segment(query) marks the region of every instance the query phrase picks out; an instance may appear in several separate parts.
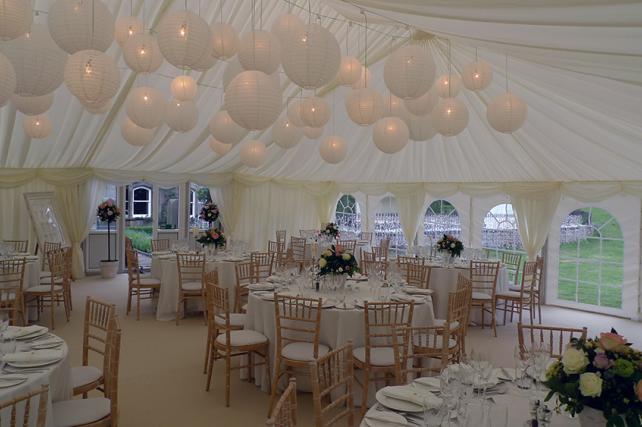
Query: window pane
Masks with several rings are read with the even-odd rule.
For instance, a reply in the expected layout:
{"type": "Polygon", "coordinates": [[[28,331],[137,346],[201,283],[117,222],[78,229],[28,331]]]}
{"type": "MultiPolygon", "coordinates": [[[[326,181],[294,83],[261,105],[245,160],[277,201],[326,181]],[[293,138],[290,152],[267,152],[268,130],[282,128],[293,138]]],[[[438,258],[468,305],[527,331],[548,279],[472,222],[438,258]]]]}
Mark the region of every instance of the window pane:
{"type": "MultiPolygon", "coordinates": [[[[209,225],[208,222],[199,219],[200,210],[204,204],[212,201],[209,188],[192,183],[190,186],[190,213],[189,218],[190,228],[195,227],[202,229],[207,229],[209,225]]],[[[212,226],[220,226],[220,219],[217,223],[212,226]]]]}
{"type": "Polygon", "coordinates": [[[341,197],[337,203],[335,214],[335,219],[338,227],[343,236],[346,238],[350,237],[348,233],[359,233],[361,230],[361,218],[359,205],[355,198],[351,195],[346,194],[341,197]]]}
{"type": "Polygon", "coordinates": [[[393,196],[388,196],[380,201],[375,214],[375,239],[376,245],[379,245],[381,240],[386,239],[390,239],[390,252],[395,255],[402,255],[406,253],[407,246],[407,242],[401,227],[396,200],[393,196]]]}
{"type": "Polygon", "coordinates": [[[148,215],[148,202],[134,202],[134,215],[148,215]]]}
{"type": "Polygon", "coordinates": [[[137,201],[145,201],[150,199],[149,194],[149,190],[145,188],[138,188],[134,190],[134,200],[137,201]]]}
{"type": "Polygon", "coordinates": [[[461,222],[457,211],[451,203],[445,200],[438,200],[431,203],[427,209],[424,218],[424,236],[426,243],[432,246],[438,240],[445,234],[452,235],[461,240],[461,222]]]}
{"type": "MultiPolygon", "coordinates": [[[[117,202],[117,186],[112,184],[106,184],[105,187],[101,202],[108,199],[111,199],[117,202]]],[[[101,221],[96,218],[96,221],[93,223],[92,228],[94,230],[107,230],[107,223],[101,221]]],[[[114,229],[114,225],[112,223],[112,229],[114,229]]]]}

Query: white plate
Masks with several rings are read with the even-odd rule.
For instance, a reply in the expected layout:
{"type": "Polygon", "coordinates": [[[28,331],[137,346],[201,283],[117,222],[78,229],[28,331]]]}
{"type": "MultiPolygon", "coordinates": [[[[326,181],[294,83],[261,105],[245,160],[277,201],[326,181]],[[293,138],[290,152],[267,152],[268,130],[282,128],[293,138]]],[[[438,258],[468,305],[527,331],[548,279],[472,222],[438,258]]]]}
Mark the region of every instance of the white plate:
{"type": "Polygon", "coordinates": [[[8,374],[10,375],[1,375],[0,378],[0,388],[7,388],[15,386],[23,383],[29,379],[25,376],[21,375],[15,375],[8,374]]]}
{"type": "MultiPolygon", "coordinates": [[[[400,417],[398,422],[391,422],[380,420],[375,419],[371,419],[366,415],[363,420],[365,425],[369,427],[384,427],[403,426],[407,426],[408,422],[402,415],[396,414],[400,417]]],[[[394,412],[390,412],[388,413],[395,414],[394,412]]]]}
{"type": "Polygon", "coordinates": [[[45,362],[41,361],[33,362],[7,362],[6,364],[13,367],[18,368],[22,368],[41,367],[51,365],[56,363],[63,359],[61,358],[58,359],[45,362]]]}
{"type": "Polygon", "coordinates": [[[405,412],[423,412],[425,408],[421,405],[418,405],[408,401],[391,398],[387,396],[383,393],[385,387],[376,392],[376,400],[384,406],[393,410],[405,412]]]}
{"type": "Polygon", "coordinates": [[[434,290],[430,289],[426,289],[409,286],[406,286],[403,290],[405,291],[404,292],[410,295],[430,295],[434,293],[434,290]]]}

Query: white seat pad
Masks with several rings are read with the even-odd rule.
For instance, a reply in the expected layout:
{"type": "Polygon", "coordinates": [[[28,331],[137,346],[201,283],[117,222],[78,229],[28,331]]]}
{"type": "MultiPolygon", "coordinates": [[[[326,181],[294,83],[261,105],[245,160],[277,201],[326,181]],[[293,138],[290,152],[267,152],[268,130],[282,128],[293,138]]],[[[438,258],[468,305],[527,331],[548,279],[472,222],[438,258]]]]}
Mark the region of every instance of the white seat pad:
{"type": "Polygon", "coordinates": [[[91,398],[89,399],[80,399],[57,402],[53,404],[53,419],[55,427],[69,427],[87,424],[97,421],[109,415],[111,411],[110,400],[106,398],[91,398]]]}
{"type": "MultiPolygon", "coordinates": [[[[235,347],[240,346],[244,346],[265,343],[269,340],[265,335],[253,330],[237,330],[230,332],[230,336],[231,346],[235,347]]],[[[218,335],[216,339],[217,343],[225,345],[226,343],[226,334],[224,333],[218,335]]]]}
{"type": "Polygon", "coordinates": [[[145,277],[141,276],[139,282],[140,285],[147,286],[159,286],[161,283],[159,279],[151,277],[145,277]]]}
{"type": "MultiPolygon", "coordinates": [[[[392,347],[376,347],[370,349],[370,364],[378,366],[394,366],[394,353],[392,347]]],[[[366,361],[366,347],[359,347],[353,350],[353,356],[358,360],[365,364],[366,361]]]]}
{"type": "Polygon", "coordinates": [[[491,296],[492,295],[481,292],[472,292],[472,299],[475,300],[475,299],[482,300],[491,300],[491,296]]]}
{"type": "Polygon", "coordinates": [[[203,285],[199,282],[184,282],[186,283],[182,283],[182,288],[183,290],[192,291],[200,291],[203,285]]]}
{"type": "MultiPolygon", "coordinates": [[[[33,286],[26,289],[25,292],[50,292],[51,290],[51,285],[49,284],[40,284],[42,285],[33,286]]],[[[54,285],[54,292],[58,292],[62,290],[62,286],[58,285],[54,285]]]]}
{"type": "MultiPolygon", "coordinates": [[[[243,326],[245,325],[246,315],[245,313],[230,313],[230,325],[233,326],[243,326]]],[[[221,325],[225,325],[225,319],[223,316],[217,315],[216,318],[216,323],[220,324],[221,325]]]]}
{"type": "MultiPolygon", "coordinates": [[[[433,326],[444,327],[446,322],[446,319],[434,319],[433,324],[433,326]]],[[[451,322],[450,327],[450,331],[459,327],[459,322],[457,321],[453,321],[455,322],[451,322]]]]}
{"type": "MultiPolygon", "coordinates": [[[[299,361],[307,361],[311,362],[315,360],[314,355],[314,346],[312,343],[302,342],[297,342],[288,344],[282,348],[281,355],[286,358],[299,361]]],[[[323,356],[329,352],[329,347],[323,344],[319,343],[318,348],[318,355],[319,357],[323,356]]]]}
{"type": "Polygon", "coordinates": [[[79,366],[71,368],[71,374],[72,388],[74,388],[92,383],[102,377],[102,370],[98,368],[91,366],[79,366]]]}
{"type": "MultiPolygon", "coordinates": [[[[505,296],[509,297],[518,298],[520,297],[520,292],[518,291],[506,291],[495,294],[498,297],[505,296]]],[[[523,295],[526,296],[527,294],[523,295]]]]}

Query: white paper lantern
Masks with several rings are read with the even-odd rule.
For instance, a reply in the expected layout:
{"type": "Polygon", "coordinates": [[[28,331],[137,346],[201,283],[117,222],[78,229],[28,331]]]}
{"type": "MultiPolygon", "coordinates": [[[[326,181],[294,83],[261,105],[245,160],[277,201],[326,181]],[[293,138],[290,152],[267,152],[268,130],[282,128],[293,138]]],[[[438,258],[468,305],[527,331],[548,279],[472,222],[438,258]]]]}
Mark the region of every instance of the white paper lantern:
{"type": "Polygon", "coordinates": [[[240,159],[243,164],[249,167],[254,168],[261,166],[265,162],[267,155],[267,151],[265,146],[263,142],[259,140],[251,140],[246,143],[240,150],[240,159]]]}
{"type": "Polygon", "coordinates": [[[116,41],[121,48],[123,48],[128,40],[132,38],[137,35],[143,34],[144,30],[144,25],[137,17],[133,16],[121,16],[116,19],[115,24],[115,37],[116,41]]]}
{"type": "Polygon", "coordinates": [[[319,151],[322,158],[328,163],[332,164],[336,164],[344,160],[347,154],[347,145],[346,141],[342,138],[336,135],[332,135],[327,137],[323,139],[319,146],[319,151]]]}
{"type": "Polygon", "coordinates": [[[127,117],[124,117],[121,126],[121,134],[124,140],[131,145],[136,146],[143,146],[149,144],[153,139],[155,131],[153,128],[149,129],[138,126],[127,117]]]}
{"type": "Polygon", "coordinates": [[[431,56],[424,47],[417,45],[407,45],[398,49],[389,56],[384,66],[384,79],[387,86],[393,94],[403,99],[411,99],[416,98],[424,94],[429,90],[433,83],[435,75],[435,64],[431,56]]]}
{"type": "Polygon", "coordinates": [[[506,133],[512,133],[518,130],[526,120],[528,107],[526,103],[519,97],[511,92],[505,92],[492,100],[487,107],[487,118],[491,126],[499,132],[506,133]]]}
{"type": "Polygon", "coordinates": [[[365,68],[367,67],[362,66],[361,70],[361,74],[360,77],[357,82],[352,85],[353,90],[354,89],[358,89],[366,87],[370,87],[372,82],[372,74],[369,69],[365,68]]]}
{"type": "Polygon", "coordinates": [[[248,130],[264,130],[273,124],[280,114],[282,101],[280,89],[271,77],[262,72],[253,70],[242,72],[229,84],[225,93],[225,107],[232,119],[238,124],[248,130]]]}
{"type": "Polygon", "coordinates": [[[345,101],[346,110],[351,120],[357,124],[364,126],[370,125],[374,123],[382,116],[384,108],[384,102],[380,93],[370,87],[353,90],[349,93],[345,101]]]}
{"type": "Polygon", "coordinates": [[[204,72],[210,69],[216,64],[217,60],[216,58],[209,53],[210,54],[203,55],[200,59],[196,64],[193,64],[192,69],[200,72],[204,72]]]}
{"type": "Polygon", "coordinates": [[[442,136],[455,136],[465,129],[469,120],[469,113],[464,103],[456,98],[442,98],[431,114],[432,121],[435,128],[442,136]]]}
{"type": "Polygon", "coordinates": [[[194,65],[199,63],[203,55],[211,53],[212,49],[210,28],[206,22],[199,16],[187,10],[171,12],[160,23],[158,29],[158,43],[163,55],[168,62],[176,67],[181,69],[190,68],[194,65]]]}
{"type": "Polygon", "coordinates": [[[303,129],[291,123],[287,115],[282,115],[275,123],[272,128],[272,135],[276,144],[285,149],[291,148],[297,145],[303,136],[303,129]]]}
{"type": "Polygon", "coordinates": [[[259,30],[248,33],[241,39],[238,52],[238,57],[241,64],[245,70],[254,70],[261,71],[267,74],[272,74],[277,70],[281,62],[281,50],[280,43],[276,36],[267,31],[259,30]]]}
{"type": "Polygon", "coordinates": [[[211,135],[219,141],[226,144],[234,144],[242,140],[249,132],[248,130],[240,126],[231,118],[226,110],[220,110],[213,116],[208,125],[211,135]]]}
{"type": "Polygon", "coordinates": [[[29,31],[32,23],[32,19],[33,15],[31,1],[23,0],[4,0],[0,2],[0,40],[4,41],[14,39],[23,35],[29,31]]]}
{"type": "Polygon", "coordinates": [[[435,84],[436,90],[440,98],[453,98],[460,92],[461,88],[461,79],[457,75],[445,73],[445,74],[440,75],[435,84]]]}
{"type": "Polygon", "coordinates": [[[417,116],[424,116],[432,112],[435,107],[439,101],[439,96],[436,88],[434,85],[431,89],[419,98],[406,100],[404,101],[404,105],[409,112],[417,116]]]}
{"type": "Polygon", "coordinates": [[[0,107],[5,105],[9,100],[14,92],[16,88],[17,82],[16,75],[13,66],[7,57],[0,52],[0,107]]]}
{"type": "Polygon", "coordinates": [[[197,93],[197,84],[195,80],[191,77],[187,75],[181,75],[174,78],[170,86],[172,97],[180,101],[185,101],[192,100],[196,97],[197,93]]]}
{"type": "Polygon", "coordinates": [[[49,118],[45,115],[39,115],[35,116],[26,116],[23,121],[23,128],[26,133],[30,138],[37,139],[42,139],[46,138],[51,134],[52,128],[52,124],[49,118]]]}
{"type": "Polygon", "coordinates": [[[72,0],[56,0],[49,10],[48,19],[49,30],[54,41],[65,51],[71,54],[84,50],[95,50],[105,52],[111,45],[114,38],[115,21],[113,16],[102,0],[88,0],[84,1],[72,0]]]}
{"type": "Polygon", "coordinates": [[[46,27],[35,23],[30,32],[12,41],[0,44],[0,49],[11,62],[16,73],[17,82],[16,93],[22,96],[39,96],[47,94],[57,89],[63,81],[65,63],[69,56],[57,46],[51,38],[46,27]]]}
{"type": "Polygon", "coordinates": [[[408,127],[404,121],[397,117],[385,117],[378,120],[373,127],[373,141],[376,147],[381,151],[387,154],[392,154],[397,152],[404,148],[407,145],[409,137],[409,131],[408,127]]]}
{"type": "Polygon", "coordinates": [[[190,100],[183,101],[174,99],[167,104],[165,111],[165,120],[168,126],[173,130],[177,132],[187,132],[193,129],[196,125],[198,121],[198,110],[194,101],[190,100]]]}
{"type": "Polygon", "coordinates": [[[278,38],[282,46],[287,46],[287,45],[297,33],[303,31],[304,23],[297,16],[290,14],[285,14],[280,16],[273,24],[270,31],[278,38]]]}
{"type": "Polygon", "coordinates": [[[410,139],[414,141],[426,141],[432,139],[437,133],[437,131],[433,125],[432,115],[421,116],[417,116],[409,112],[405,117],[405,121],[408,126],[410,139]]]}
{"type": "Polygon", "coordinates": [[[209,145],[212,150],[217,154],[220,156],[224,156],[226,154],[233,148],[233,144],[225,144],[217,140],[213,137],[212,136],[209,140],[209,145]]]}
{"type": "Polygon", "coordinates": [[[322,98],[314,96],[301,100],[300,117],[305,126],[312,127],[322,127],[329,121],[331,112],[328,103],[322,98]]]}
{"type": "Polygon", "coordinates": [[[286,112],[290,121],[296,126],[300,127],[304,127],[306,126],[302,119],[302,107],[303,109],[302,99],[297,99],[288,103],[286,112]]]}
{"type": "Polygon", "coordinates": [[[148,34],[137,34],[126,41],[123,50],[123,56],[126,63],[134,72],[143,73],[153,73],[159,69],[163,62],[163,57],[159,46],[155,36],[148,34]]]}
{"type": "Polygon", "coordinates": [[[390,117],[392,116],[402,118],[400,119],[405,120],[405,117],[408,113],[404,105],[404,101],[388,92],[389,93],[383,96],[383,108],[382,117],[390,117]]]}
{"type": "Polygon", "coordinates": [[[492,69],[489,63],[483,60],[478,60],[478,61],[468,64],[463,68],[462,75],[463,84],[468,90],[476,91],[485,89],[492,82],[492,69]]]}
{"type": "Polygon", "coordinates": [[[341,61],[340,49],[336,38],[326,29],[317,24],[308,24],[296,32],[295,36],[288,42],[287,47],[283,52],[282,58],[283,68],[287,76],[298,86],[308,89],[318,88],[329,83],[336,77],[341,61]]]}
{"type": "Polygon", "coordinates": [[[303,127],[302,129],[305,136],[309,139],[317,139],[321,137],[323,135],[324,131],[324,127],[320,127],[316,128],[314,127],[303,127]]]}
{"type": "Polygon", "coordinates": [[[102,103],[114,97],[118,91],[120,83],[120,72],[115,62],[112,57],[102,52],[94,50],[84,50],[76,53],[69,57],[64,70],[64,81],[71,93],[84,103],[102,103]]]}
{"type": "Polygon", "coordinates": [[[156,88],[143,86],[133,89],[130,93],[126,102],[126,111],[129,118],[137,125],[144,128],[149,129],[157,127],[162,123],[165,116],[166,101],[162,92],[156,88]]]}
{"type": "Polygon", "coordinates": [[[339,69],[337,76],[337,81],[339,85],[346,86],[352,86],[359,82],[362,76],[364,68],[358,59],[352,56],[346,56],[342,57],[339,69]]]}
{"type": "Polygon", "coordinates": [[[11,96],[11,101],[18,111],[29,116],[33,116],[43,114],[50,109],[53,103],[56,92],[52,92],[41,96],[29,97],[20,96],[15,94],[11,96]]]}
{"type": "Polygon", "coordinates": [[[92,114],[103,114],[109,111],[111,106],[111,100],[107,100],[107,101],[100,103],[81,103],[87,112],[91,113],[92,114]]]}
{"type": "Polygon", "coordinates": [[[212,25],[211,30],[211,36],[212,54],[215,58],[222,59],[228,59],[235,55],[237,52],[240,41],[237,32],[230,24],[217,23],[212,25]]]}

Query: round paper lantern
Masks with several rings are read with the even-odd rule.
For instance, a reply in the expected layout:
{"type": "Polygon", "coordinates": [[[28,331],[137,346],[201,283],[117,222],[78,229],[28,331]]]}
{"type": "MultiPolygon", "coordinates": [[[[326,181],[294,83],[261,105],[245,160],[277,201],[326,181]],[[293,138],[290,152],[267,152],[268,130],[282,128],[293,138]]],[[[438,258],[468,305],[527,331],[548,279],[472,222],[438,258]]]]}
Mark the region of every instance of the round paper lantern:
{"type": "Polygon", "coordinates": [[[302,119],[303,100],[299,99],[290,102],[287,106],[286,112],[290,121],[296,126],[300,127],[304,127],[306,126],[302,119]]]}
{"type": "Polygon", "coordinates": [[[263,142],[259,140],[251,140],[242,147],[240,151],[240,158],[242,163],[247,166],[253,168],[259,167],[265,162],[267,154],[266,148],[263,142]]]}
{"type": "Polygon", "coordinates": [[[464,66],[462,73],[462,80],[465,87],[470,90],[476,91],[485,89],[492,81],[492,69],[489,63],[483,60],[480,60],[464,66]]]}
{"type": "Polygon", "coordinates": [[[409,112],[404,119],[408,127],[410,139],[414,141],[426,141],[432,139],[437,133],[437,131],[433,125],[432,115],[421,116],[417,116],[409,112]]]}
{"type": "Polygon", "coordinates": [[[211,30],[211,34],[212,56],[219,59],[228,59],[235,55],[237,52],[239,44],[239,38],[237,32],[230,24],[217,23],[212,25],[211,30]]]}
{"type": "Polygon", "coordinates": [[[461,80],[458,76],[454,74],[450,75],[447,73],[439,76],[435,85],[439,97],[444,98],[453,98],[460,92],[461,86],[461,80]]]}
{"type": "Polygon", "coordinates": [[[369,69],[368,69],[364,66],[362,66],[361,70],[361,74],[359,80],[355,83],[352,86],[353,89],[358,89],[371,86],[372,78],[372,74],[369,69]]]}
{"type": "Polygon", "coordinates": [[[336,39],[328,30],[317,24],[309,24],[298,30],[288,42],[287,47],[283,52],[282,58],[283,68],[287,76],[298,86],[308,89],[317,88],[329,83],[334,79],[338,72],[341,60],[340,48],[336,39]]]}
{"type": "Polygon", "coordinates": [[[234,144],[242,140],[249,132],[248,130],[240,126],[231,118],[226,110],[220,110],[213,116],[208,125],[211,135],[219,141],[226,144],[234,144]]]}
{"type": "Polygon", "coordinates": [[[285,149],[288,149],[293,147],[299,143],[303,136],[303,129],[291,123],[287,115],[282,115],[275,123],[272,128],[272,135],[276,144],[285,149]]]}
{"type": "Polygon", "coordinates": [[[137,17],[133,16],[121,16],[116,19],[115,24],[115,37],[116,41],[121,48],[123,48],[128,40],[132,38],[137,35],[143,34],[144,30],[143,24],[137,17]]]}
{"type": "Polygon", "coordinates": [[[352,86],[359,82],[361,78],[364,69],[362,65],[358,59],[352,56],[345,56],[342,57],[339,69],[337,76],[337,81],[339,85],[346,86],[352,86]]]}
{"type": "Polygon", "coordinates": [[[103,114],[109,111],[111,106],[111,100],[108,100],[102,103],[92,103],[94,104],[86,103],[81,103],[87,112],[91,113],[92,114],[103,114]]]}
{"type": "Polygon", "coordinates": [[[464,130],[468,123],[469,115],[467,108],[463,102],[455,98],[443,98],[433,111],[431,117],[435,128],[442,136],[455,136],[464,130]]]}
{"type": "Polygon", "coordinates": [[[165,116],[166,103],[162,92],[156,88],[143,86],[133,89],[130,93],[126,102],[126,111],[129,118],[137,125],[144,128],[149,129],[157,127],[162,123],[165,116]]]}
{"type": "Polygon", "coordinates": [[[124,140],[131,145],[136,146],[143,146],[149,144],[152,140],[154,135],[155,129],[149,129],[138,126],[127,117],[124,117],[123,121],[121,125],[121,134],[124,140]]]}
{"type": "Polygon", "coordinates": [[[492,100],[487,107],[487,118],[491,126],[499,132],[506,133],[512,133],[521,128],[527,116],[527,104],[518,96],[510,92],[505,92],[492,100]]]}
{"type": "Polygon", "coordinates": [[[311,127],[303,127],[303,132],[305,136],[309,139],[316,139],[320,138],[323,134],[324,130],[324,127],[317,127],[319,128],[311,127]]]}
{"type": "Polygon", "coordinates": [[[246,34],[241,40],[238,51],[238,57],[241,64],[245,70],[254,70],[261,71],[267,74],[273,74],[278,68],[281,61],[281,49],[280,44],[276,36],[267,31],[257,30],[246,34]]]}
{"type": "Polygon", "coordinates": [[[217,60],[216,58],[209,53],[210,54],[203,55],[199,61],[195,64],[193,64],[192,69],[200,72],[204,72],[210,69],[216,64],[217,60]]]}
{"type": "Polygon", "coordinates": [[[55,91],[42,96],[28,97],[20,96],[15,94],[11,97],[11,101],[18,111],[26,115],[33,116],[43,114],[50,109],[53,103],[55,95],[55,91]]]}
{"type": "Polygon", "coordinates": [[[319,147],[319,151],[322,158],[328,163],[332,164],[336,164],[342,161],[346,157],[347,153],[347,145],[346,141],[342,138],[336,135],[332,135],[327,137],[323,139],[319,147]]]}
{"type": "Polygon", "coordinates": [[[111,45],[114,38],[115,21],[113,16],[104,3],[100,0],[81,1],[75,0],[56,0],[49,10],[48,17],[49,30],[54,41],[65,51],[71,54],[84,50],[95,50],[105,52],[111,45]]]}
{"type": "Polygon", "coordinates": [[[409,131],[408,127],[404,121],[397,117],[385,117],[378,120],[373,127],[373,141],[379,150],[387,154],[392,154],[397,152],[404,148],[408,142],[409,136],[409,131]]]}
{"type": "Polygon", "coordinates": [[[407,45],[398,49],[389,56],[384,66],[384,79],[387,86],[393,94],[403,99],[411,99],[416,98],[424,94],[429,90],[433,83],[435,75],[435,63],[424,47],[417,45],[407,45]]]}
{"type": "Polygon", "coordinates": [[[192,100],[196,97],[197,93],[197,84],[195,80],[191,77],[187,75],[182,75],[173,79],[171,86],[171,93],[174,98],[180,101],[185,101],[192,100]]]}
{"type": "Polygon", "coordinates": [[[383,96],[383,108],[382,117],[388,117],[392,116],[402,118],[400,119],[405,120],[405,117],[408,113],[404,105],[404,101],[390,93],[383,96]]]}
{"type": "Polygon", "coordinates": [[[31,1],[21,0],[4,0],[0,2],[0,41],[12,40],[29,32],[32,22],[33,15],[31,1]]]}
{"type": "Polygon", "coordinates": [[[190,68],[194,65],[199,63],[203,55],[211,53],[212,49],[210,28],[206,22],[199,16],[187,10],[173,12],[167,15],[160,23],[158,29],[158,44],[163,55],[168,62],[178,68],[190,68]]]}
{"type": "Polygon", "coordinates": [[[418,98],[406,100],[404,101],[404,105],[409,112],[417,116],[424,116],[430,113],[435,107],[439,101],[439,96],[436,88],[434,85],[431,89],[423,95],[418,98]]]}
{"type": "Polygon", "coordinates": [[[14,92],[16,88],[17,82],[16,75],[13,66],[7,57],[0,52],[0,107],[5,105],[9,100],[14,92]]]}
{"type": "Polygon", "coordinates": [[[382,116],[384,108],[384,102],[380,93],[370,87],[353,90],[349,93],[345,101],[346,110],[351,120],[357,124],[364,126],[372,124],[378,120],[382,116]]]}
{"type": "Polygon", "coordinates": [[[226,154],[232,149],[233,145],[234,144],[225,144],[217,140],[213,137],[211,137],[209,141],[209,145],[212,150],[220,156],[224,156],[226,154]]]}
{"type": "Polygon", "coordinates": [[[228,85],[224,99],[225,107],[232,119],[243,128],[250,130],[263,130],[272,125],[278,117],[281,111],[281,94],[280,89],[273,79],[263,72],[252,70],[242,72],[228,85]]]}
{"type": "Polygon", "coordinates": [[[16,73],[17,82],[16,93],[22,96],[40,96],[50,93],[58,88],[63,80],[65,64],[69,56],[57,46],[52,39],[46,27],[35,23],[32,27],[31,32],[9,42],[3,43],[0,48],[11,62],[16,73]]]}
{"type": "Polygon", "coordinates": [[[36,116],[25,116],[23,123],[23,128],[26,133],[30,138],[37,139],[43,139],[49,136],[52,130],[52,124],[49,118],[45,115],[38,115],[36,116]]]}
{"type": "Polygon", "coordinates": [[[296,34],[303,31],[304,24],[297,16],[290,14],[283,14],[272,24],[271,31],[279,40],[282,46],[286,46],[296,34]]]}
{"type": "Polygon", "coordinates": [[[120,80],[120,73],[118,67],[112,57],[102,52],[94,50],[84,50],[76,53],[69,57],[64,70],[64,81],[71,93],[84,103],[103,103],[115,96],[118,91],[120,80]]]}
{"type": "Polygon", "coordinates": [[[305,126],[312,127],[323,127],[329,121],[331,112],[328,103],[322,98],[314,96],[301,100],[300,117],[305,126]]]}
{"type": "Polygon", "coordinates": [[[182,101],[174,99],[167,104],[165,111],[165,120],[168,126],[173,130],[177,132],[187,132],[193,129],[196,125],[198,121],[198,111],[195,102],[191,100],[182,101]]]}
{"type": "Polygon", "coordinates": [[[125,42],[123,49],[123,56],[126,63],[134,72],[143,73],[152,73],[158,70],[162,64],[163,58],[161,51],[155,36],[148,34],[136,34],[125,42]]]}

